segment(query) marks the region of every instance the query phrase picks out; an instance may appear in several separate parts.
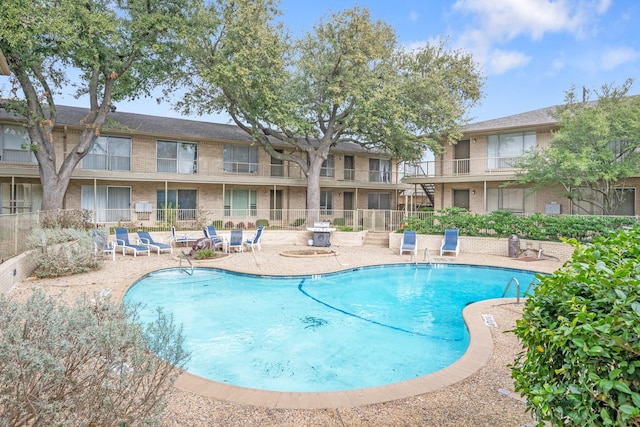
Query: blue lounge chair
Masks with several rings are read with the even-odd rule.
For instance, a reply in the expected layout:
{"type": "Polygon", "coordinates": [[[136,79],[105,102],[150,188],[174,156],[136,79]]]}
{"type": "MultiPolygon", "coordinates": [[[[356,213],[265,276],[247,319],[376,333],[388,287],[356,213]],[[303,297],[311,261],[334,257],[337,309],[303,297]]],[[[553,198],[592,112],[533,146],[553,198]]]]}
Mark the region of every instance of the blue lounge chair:
{"type": "Polygon", "coordinates": [[[141,245],[157,250],[158,256],[163,251],[169,251],[172,255],[173,251],[173,247],[170,245],[162,242],[161,240],[156,242],[151,236],[149,232],[137,232],[138,238],[141,245]]]}
{"type": "Polygon", "coordinates": [[[127,249],[133,252],[134,257],[136,257],[138,253],[142,253],[146,252],[149,257],[150,253],[150,248],[146,246],[134,244],[130,243],[129,238],[129,234],[128,229],[124,228],[115,228],[116,240],[116,248],[122,247],[123,256],[124,254],[125,256],[127,249]]]}
{"type": "Polygon", "coordinates": [[[213,241],[213,243],[215,247],[220,247],[222,250],[224,247],[224,241],[218,236],[214,225],[210,225],[203,229],[203,230],[205,237],[213,241]]]}
{"type": "Polygon", "coordinates": [[[177,236],[176,233],[175,226],[171,226],[171,236],[169,240],[170,242],[183,243],[184,246],[188,246],[191,244],[196,242],[199,238],[195,237],[192,237],[185,234],[182,236],[177,236]]]}
{"type": "Polygon", "coordinates": [[[417,257],[417,234],[415,230],[405,230],[402,239],[400,249],[400,256],[405,252],[410,252],[412,257],[417,257]]]}
{"type": "Polygon", "coordinates": [[[264,226],[259,226],[255,235],[249,239],[245,240],[244,245],[245,245],[251,248],[252,252],[253,252],[255,247],[257,247],[259,251],[261,248],[260,240],[263,232],[264,226]]]}
{"type": "Polygon", "coordinates": [[[228,253],[234,248],[238,250],[239,252],[243,252],[244,250],[243,234],[243,230],[232,230],[230,234],[230,238],[228,244],[228,253]]]}
{"type": "Polygon", "coordinates": [[[440,250],[440,256],[442,256],[444,252],[455,252],[456,256],[458,256],[460,249],[460,243],[458,238],[458,234],[459,234],[457,229],[446,229],[444,237],[442,240],[442,244],[440,250]]]}

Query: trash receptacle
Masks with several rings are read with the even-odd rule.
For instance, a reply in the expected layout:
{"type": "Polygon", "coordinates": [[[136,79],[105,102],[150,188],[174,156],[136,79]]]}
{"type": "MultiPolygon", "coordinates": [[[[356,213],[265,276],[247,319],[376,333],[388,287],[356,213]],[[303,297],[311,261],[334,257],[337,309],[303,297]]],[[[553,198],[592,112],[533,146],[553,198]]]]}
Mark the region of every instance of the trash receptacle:
{"type": "Polygon", "coordinates": [[[520,241],[517,235],[511,235],[508,240],[508,251],[509,257],[513,258],[517,258],[519,256],[520,248],[520,241]]]}

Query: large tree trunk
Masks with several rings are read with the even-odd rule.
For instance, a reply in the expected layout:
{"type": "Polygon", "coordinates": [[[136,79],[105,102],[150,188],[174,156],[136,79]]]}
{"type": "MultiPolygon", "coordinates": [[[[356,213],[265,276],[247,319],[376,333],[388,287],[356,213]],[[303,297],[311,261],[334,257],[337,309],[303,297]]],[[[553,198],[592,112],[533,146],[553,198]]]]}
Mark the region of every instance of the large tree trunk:
{"type": "Polygon", "coordinates": [[[321,156],[314,152],[315,153],[309,153],[309,166],[307,170],[307,215],[306,222],[309,227],[312,227],[314,222],[319,221],[320,217],[320,193],[321,189],[320,182],[320,174],[323,161],[324,161],[321,156]]]}

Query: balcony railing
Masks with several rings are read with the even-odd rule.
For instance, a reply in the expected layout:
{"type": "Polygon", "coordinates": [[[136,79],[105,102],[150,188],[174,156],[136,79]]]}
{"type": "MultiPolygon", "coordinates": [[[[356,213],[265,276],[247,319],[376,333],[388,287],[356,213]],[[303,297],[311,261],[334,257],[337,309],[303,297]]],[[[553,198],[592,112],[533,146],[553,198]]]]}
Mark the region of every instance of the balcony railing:
{"type": "Polygon", "coordinates": [[[511,174],[518,170],[513,166],[521,157],[488,157],[486,158],[460,159],[448,160],[436,160],[404,165],[404,177],[410,178],[417,177],[450,177],[467,175],[480,176],[482,175],[511,174]]]}
{"type": "MultiPolygon", "coordinates": [[[[74,172],[74,176],[86,176],[83,172],[109,171],[119,173],[126,179],[128,174],[163,174],[190,175],[201,178],[232,176],[258,178],[292,179],[305,180],[305,176],[300,167],[295,163],[286,161],[281,164],[237,162],[226,162],[221,159],[201,158],[193,160],[184,160],[168,158],[95,155],[87,155],[74,172]]],[[[333,181],[351,181],[355,183],[368,183],[395,184],[399,183],[398,174],[394,171],[381,171],[365,169],[345,169],[333,167],[334,168],[322,168],[321,179],[333,181]]],[[[17,163],[23,163],[27,166],[34,167],[34,163],[27,163],[27,155],[17,163]]],[[[0,159],[0,166],[6,160],[0,159]]],[[[150,181],[155,178],[149,177],[150,181]]]]}

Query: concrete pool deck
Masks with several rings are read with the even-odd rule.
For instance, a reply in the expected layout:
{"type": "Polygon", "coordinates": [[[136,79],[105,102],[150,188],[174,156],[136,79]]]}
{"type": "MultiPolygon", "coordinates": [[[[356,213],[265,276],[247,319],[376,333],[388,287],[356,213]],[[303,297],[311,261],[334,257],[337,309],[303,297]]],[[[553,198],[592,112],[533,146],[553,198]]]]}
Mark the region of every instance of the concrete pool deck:
{"type": "MultiPolygon", "coordinates": [[[[530,425],[533,421],[521,399],[514,393],[508,365],[521,349],[514,334],[504,332],[514,327],[516,319],[520,317],[522,306],[509,299],[498,299],[470,305],[464,315],[472,336],[469,349],[461,360],[447,368],[430,375],[401,383],[367,389],[327,393],[276,393],[229,386],[186,374],[180,377],[173,392],[170,396],[163,425],[170,426],[234,426],[519,426],[530,425]],[[489,327],[481,315],[490,315],[497,325],[489,327]]],[[[285,275],[318,274],[369,265],[413,262],[408,254],[402,255],[388,248],[366,247],[332,247],[336,256],[313,258],[293,258],[280,256],[282,251],[303,249],[299,246],[263,245],[262,251],[239,253],[219,259],[193,262],[195,266],[215,267],[248,273],[285,275]]],[[[111,298],[121,299],[130,285],[144,274],[161,268],[178,267],[178,256],[168,254],[133,257],[118,254],[115,262],[107,258],[101,270],[79,275],[45,280],[30,278],[17,285],[9,294],[27,295],[34,287],[70,300],[83,293],[95,295],[105,288],[112,288],[111,298]]],[[[544,272],[553,272],[563,264],[552,260],[528,260],[460,252],[458,257],[433,257],[435,262],[498,266],[544,272]]]]}

